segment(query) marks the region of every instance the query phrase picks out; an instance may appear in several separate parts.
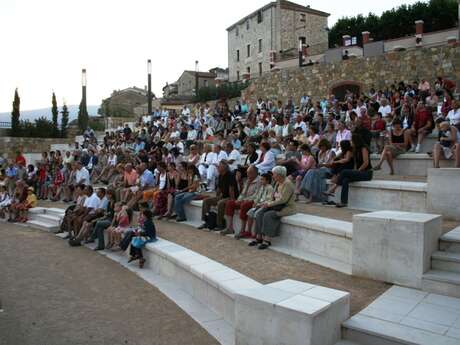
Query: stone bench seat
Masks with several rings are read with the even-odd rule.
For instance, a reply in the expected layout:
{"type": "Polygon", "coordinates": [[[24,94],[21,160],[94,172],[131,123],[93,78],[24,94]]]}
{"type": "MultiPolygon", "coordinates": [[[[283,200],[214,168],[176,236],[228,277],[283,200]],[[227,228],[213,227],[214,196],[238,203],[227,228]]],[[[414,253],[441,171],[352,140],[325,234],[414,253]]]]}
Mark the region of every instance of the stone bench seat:
{"type": "MultiPolygon", "coordinates": [[[[318,264],[349,274],[351,273],[352,242],[353,231],[351,222],[332,219],[301,213],[297,213],[282,218],[280,236],[272,240],[272,249],[299,258],[318,264]]],[[[195,226],[201,224],[201,216],[202,200],[195,200],[186,206],[186,213],[189,225],[195,226]]],[[[241,230],[241,222],[237,213],[234,216],[234,226],[237,233],[241,230]]]]}
{"type": "MultiPolygon", "coordinates": [[[[433,167],[433,158],[425,153],[404,153],[395,158],[393,164],[396,175],[405,176],[427,176],[428,170],[433,167]]],[[[388,164],[384,162],[380,171],[374,171],[374,177],[388,175],[390,171],[388,164]]],[[[441,158],[440,165],[443,168],[454,167],[455,163],[453,159],[447,160],[441,158]]],[[[376,166],[380,158],[380,154],[372,154],[371,157],[372,166],[376,166]]]]}

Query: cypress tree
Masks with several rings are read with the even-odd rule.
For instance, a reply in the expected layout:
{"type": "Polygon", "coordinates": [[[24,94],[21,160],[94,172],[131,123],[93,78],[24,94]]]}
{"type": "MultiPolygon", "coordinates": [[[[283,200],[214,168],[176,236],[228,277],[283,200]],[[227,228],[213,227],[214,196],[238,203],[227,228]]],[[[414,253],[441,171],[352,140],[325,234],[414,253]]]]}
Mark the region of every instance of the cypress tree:
{"type": "Polygon", "coordinates": [[[59,112],[58,110],[56,98],[55,94],[53,91],[52,98],[52,115],[53,133],[53,137],[57,137],[59,136],[58,117],[59,112]]]}
{"type": "Polygon", "coordinates": [[[61,133],[60,133],[62,138],[66,138],[67,136],[67,128],[69,120],[69,114],[68,109],[66,104],[64,103],[61,113],[62,114],[61,127],[61,133]]]}
{"type": "Polygon", "coordinates": [[[18,93],[18,89],[16,87],[13,104],[13,109],[11,115],[11,131],[12,136],[20,136],[20,119],[19,121],[20,115],[20,98],[18,93]]]}

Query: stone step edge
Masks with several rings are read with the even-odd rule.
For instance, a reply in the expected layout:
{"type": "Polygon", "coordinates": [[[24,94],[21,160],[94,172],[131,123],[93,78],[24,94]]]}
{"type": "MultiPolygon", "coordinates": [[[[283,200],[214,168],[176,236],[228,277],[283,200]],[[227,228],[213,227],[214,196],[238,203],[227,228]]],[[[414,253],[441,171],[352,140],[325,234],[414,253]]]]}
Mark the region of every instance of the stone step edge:
{"type": "Polygon", "coordinates": [[[451,242],[460,243],[460,225],[452,230],[441,236],[440,240],[444,242],[451,242]]]}
{"type": "Polygon", "coordinates": [[[455,285],[459,285],[459,290],[460,288],[460,273],[450,272],[451,271],[433,270],[429,270],[429,271],[423,274],[422,279],[424,280],[428,280],[432,281],[445,283],[455,285]]]}
{"type": "Polygon", "coordinates": [[[449,262],[460,263],[460,253],[451,252],[441,251],[437,251],[432,254],[432,260],[435,260],[449,262]]]}

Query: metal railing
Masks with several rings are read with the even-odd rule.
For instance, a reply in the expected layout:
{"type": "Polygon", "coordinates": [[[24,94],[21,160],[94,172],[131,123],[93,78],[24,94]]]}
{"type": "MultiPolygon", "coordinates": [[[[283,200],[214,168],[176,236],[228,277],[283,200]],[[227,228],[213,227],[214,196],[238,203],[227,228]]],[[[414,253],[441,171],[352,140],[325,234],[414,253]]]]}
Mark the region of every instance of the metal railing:
{"type": "Polygon", "coordinates": [[[5,129],[10,129],[11,127],[11,122],[0,121],[0,128],[5,129]]]}

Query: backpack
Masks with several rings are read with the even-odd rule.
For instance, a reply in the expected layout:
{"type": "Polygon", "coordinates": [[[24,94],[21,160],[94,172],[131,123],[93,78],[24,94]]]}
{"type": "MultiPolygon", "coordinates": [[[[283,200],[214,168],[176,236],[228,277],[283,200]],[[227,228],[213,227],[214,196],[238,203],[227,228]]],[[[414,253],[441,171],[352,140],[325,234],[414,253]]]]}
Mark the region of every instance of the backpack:
{"type": "Polygon", "coordinates": [[[212,211],[209,211],[205,216],[206,229],[207,228],[211,230],[215,229],[217,225],[217,216],[216,212],[212,211]]]}

